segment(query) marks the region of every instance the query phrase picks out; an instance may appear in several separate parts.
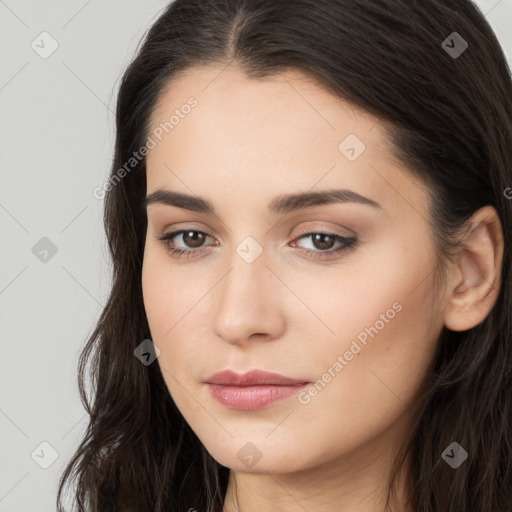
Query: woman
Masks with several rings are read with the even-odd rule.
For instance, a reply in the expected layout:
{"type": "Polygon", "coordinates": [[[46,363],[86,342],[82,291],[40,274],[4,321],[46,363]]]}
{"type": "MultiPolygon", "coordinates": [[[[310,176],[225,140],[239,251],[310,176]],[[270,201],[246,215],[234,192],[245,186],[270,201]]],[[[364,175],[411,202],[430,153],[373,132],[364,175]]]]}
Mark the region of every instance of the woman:
{"type": "Polygon", "coordinates": [[[105,225],[114,265],[112,295],[80,359],[80,390],[91,419],[84,439],[61,479],[58,501],[61,511],[64,486],[76,478],[75,500],[80,510],[109,511],[382,511],[427,512],[512,510],[512,347],[511,304],[512,91],[510,71],[496,37],[478,8],[468,0],[175,0],[156,21],[123,78],[118,98],[115,160],[109,180],[94,195],[105,198],[105,225]],[[86,397],[84,380],[89,361],[95,395],[86,397]]]}

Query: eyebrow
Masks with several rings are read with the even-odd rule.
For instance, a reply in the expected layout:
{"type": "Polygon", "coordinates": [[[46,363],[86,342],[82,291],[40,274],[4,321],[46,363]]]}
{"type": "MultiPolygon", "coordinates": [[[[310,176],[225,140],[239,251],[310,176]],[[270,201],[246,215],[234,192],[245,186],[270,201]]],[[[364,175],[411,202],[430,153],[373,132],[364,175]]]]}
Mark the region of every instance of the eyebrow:
{"type": "MultiPolygon", "coordinates": [[[[318,192],[308,192],[284,195],[278,197],[272,200],[269,206],[269,212],[276,214],[282,214],[317,206],[322,205],[340,203],[356,203],[366,205],[381,210],[382,208],[380,204],[353,191],[348,189],[332,189],[318,192]]],[[[182,208],[187,210],[210,215],[217,216],[217,213],[212,203],[204,198],[199,197],[164,189],[160,189],[151,193],[145,198],[143,206],[146,208],[150,205],[155,204],[160,204],[182,208]]]]}

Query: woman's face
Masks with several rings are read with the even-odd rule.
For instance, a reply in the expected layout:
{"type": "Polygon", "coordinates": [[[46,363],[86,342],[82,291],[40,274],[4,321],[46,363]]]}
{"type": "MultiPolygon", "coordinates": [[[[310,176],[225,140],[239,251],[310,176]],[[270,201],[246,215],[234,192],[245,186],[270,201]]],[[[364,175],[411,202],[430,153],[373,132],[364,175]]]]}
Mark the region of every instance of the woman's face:
{"type": "Polygon", "coordinates": [[[391,157],[382,125],[377,119],[321,89],[303,75],[291,71],[268,80],[249,80],[239,70],[198,67],[181,76],[161,99],[152,120],[154,146],[147,158],[147,196],[160,189],[184,196],[154,196],[147,206],[148,226],[142,275],[145,306],[153,341],[161,352],[157,360],[171,395],[181,413],[214,458],[223,465],[242,472],[292,472],[364,453],[372,461],[404,438],[443,323],[443,298],[433,294],[434,249],[428,222],[427,189],[391,157]],[[257,387],[214,386],[205,382],[214,374],[227,369],[242,374],[258,368],[309,384],[291,386],[265,385],[257,387]],[[319,194],[331,190],[344,190],[321,200],[319,194]],[[189,253],[171,253],[166,243],[189,253]],[[166,241],[159,237],[183,230],[166,241]]]}

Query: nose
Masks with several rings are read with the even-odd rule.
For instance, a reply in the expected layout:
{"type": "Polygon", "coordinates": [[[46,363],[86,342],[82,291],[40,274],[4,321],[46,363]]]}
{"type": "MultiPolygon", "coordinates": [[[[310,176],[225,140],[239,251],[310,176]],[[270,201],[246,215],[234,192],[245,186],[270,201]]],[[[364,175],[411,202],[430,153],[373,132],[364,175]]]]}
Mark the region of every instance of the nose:
{"type": "Polygon", "coordinates": [[[280,300],[282,289],[282,285],[267,265],[267,259],[264,251],[255,261],[248,263],[235,252],[229,262],[230,270],[217,287],[217,292],[214,296],[215,305],[213,319],[213,329],[215,334],[226,342],[242,346],[255,341],[256,338],[267,341],[279,338],[285,329],[285,317],[280,300]]]}

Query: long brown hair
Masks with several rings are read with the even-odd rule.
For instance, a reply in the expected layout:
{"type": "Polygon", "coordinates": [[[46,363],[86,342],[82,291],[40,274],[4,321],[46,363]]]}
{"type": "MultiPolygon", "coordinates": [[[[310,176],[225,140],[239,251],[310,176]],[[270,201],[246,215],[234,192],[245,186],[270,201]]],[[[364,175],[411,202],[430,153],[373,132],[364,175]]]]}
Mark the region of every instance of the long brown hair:
{"type": "Polygon", "coordinates": [[[229,471],[210,456],[175,406],[157,364],[143,365],[134,355],[134,350],[150,333],[143,304],[141,273],[147,221],[142,205],[146,192],[145,157],[121,176],[119,171],[148,140],[150,116],[165,88],[185,69],[202,64],[237,65],[253,80],[294,68],[315,77],[323,87],[383,120],[389,127],[390,151],[427,184],[431,195],[431,222],[441,269],[458,244],[456,235],[475,211],[486,204],[496,208],[503,227],[505,244],[499,298],[486,320],[463,333],[443,329],[426,388],[426,398],[402,453],[397,456],[394,477],[407,452],[413,455],[411,494],[415,512],[512,511],[512,298],[511,294],[512,180],[512,88],[510,70],[495,34],[476,5],[468,0],[177,0],[171,3],[150,29],[122,79],[117,102],[115,155],[105,197],[104,223],[114,266],[111,295],[79,359],[79,389],[90,419],[85,436],[61,478],[57,502],[60,511],[67,484],[76,483],[73,500],[79,511],[222,511],[229,471]],[[455,440],[470,454],[456,471],[440,460],[442,452],[455,440]],[[86,395],[86,376],[91,376],[92,394],[86,395]]]}

